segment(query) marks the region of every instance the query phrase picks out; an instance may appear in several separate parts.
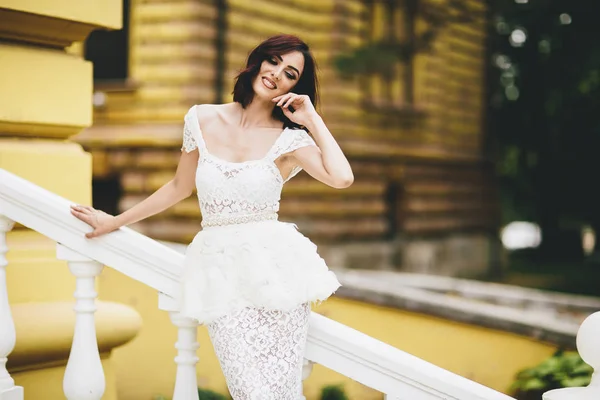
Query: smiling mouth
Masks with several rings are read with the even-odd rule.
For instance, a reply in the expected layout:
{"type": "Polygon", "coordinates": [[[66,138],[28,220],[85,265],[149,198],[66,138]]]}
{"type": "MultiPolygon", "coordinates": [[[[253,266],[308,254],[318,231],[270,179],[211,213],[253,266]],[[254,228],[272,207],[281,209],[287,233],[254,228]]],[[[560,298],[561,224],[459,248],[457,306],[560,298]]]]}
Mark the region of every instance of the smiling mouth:
{"type": "Polygon", "coordinates": [[[269,78],[263,77],[262,76],[262,81],[263,83],[267,88],[272,90],[277,89],[277,85],[271,80],[269,78]]]}

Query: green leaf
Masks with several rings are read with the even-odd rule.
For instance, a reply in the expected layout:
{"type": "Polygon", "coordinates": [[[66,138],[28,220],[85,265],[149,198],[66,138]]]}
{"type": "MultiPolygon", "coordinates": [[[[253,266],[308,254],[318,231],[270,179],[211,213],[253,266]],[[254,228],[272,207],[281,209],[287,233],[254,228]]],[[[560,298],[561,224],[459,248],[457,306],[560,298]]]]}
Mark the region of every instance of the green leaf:
{"type": "Polygon", "coordinates": [[[576,366],[572,371],[572,373],[577,375],[582,374],[590,375],[593,373],[594,369],[590,365],[583,363],[581,364],[576,366]]]}
{"type": "Polygon", "coordinates": [[[522,386],[522,390],[527,391],[539,390],[543,389],[547,387],[547,383],[540,379],[536,378],[535,378],[528,381],[522,386]]]}
{"type": "Polygon", "coordinates": [[[583,377],[578,377],[567,379],[561,380],[560,382],[561,386],[566,387],[581,387],[589,385],[591,381],[591,376],[581,376],[583,377]]]}
{"type": "Polygon", "coordinates": [[[331,385],[325,386],[322,390],[320,400],[349,400],[343,389],[342,385],[331,385]]]}

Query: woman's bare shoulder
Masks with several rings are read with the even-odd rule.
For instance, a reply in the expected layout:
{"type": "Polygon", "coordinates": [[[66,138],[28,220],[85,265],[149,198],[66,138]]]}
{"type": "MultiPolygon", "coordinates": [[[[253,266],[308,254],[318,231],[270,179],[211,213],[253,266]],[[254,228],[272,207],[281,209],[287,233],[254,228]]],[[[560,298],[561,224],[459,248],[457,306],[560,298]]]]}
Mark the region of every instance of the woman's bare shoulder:
{"type": "Polygon", "coordinates": [[[200,123],[210,123],[218,119],[229,121],[231,120],[237,111],[239,104],[231,102],[233,103],[219,104],[206,104],[196,105],[196,112],[200,123]]]}

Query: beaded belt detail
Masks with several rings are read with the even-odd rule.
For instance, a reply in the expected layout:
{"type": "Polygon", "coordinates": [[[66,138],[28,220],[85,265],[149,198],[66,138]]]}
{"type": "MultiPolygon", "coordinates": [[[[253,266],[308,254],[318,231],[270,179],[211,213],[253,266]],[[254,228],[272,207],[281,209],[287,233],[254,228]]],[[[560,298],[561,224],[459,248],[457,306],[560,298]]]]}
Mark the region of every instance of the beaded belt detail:
{"type": "Polygon", "coordinates": [[[221,217],[217,216],[208,218],[202,221],[202,227],[207,227],[222,226],[240,224],[278,219],[278,213],[269,213],[267,214],[252,214],[236,216],[225,216],[221,217]]]}

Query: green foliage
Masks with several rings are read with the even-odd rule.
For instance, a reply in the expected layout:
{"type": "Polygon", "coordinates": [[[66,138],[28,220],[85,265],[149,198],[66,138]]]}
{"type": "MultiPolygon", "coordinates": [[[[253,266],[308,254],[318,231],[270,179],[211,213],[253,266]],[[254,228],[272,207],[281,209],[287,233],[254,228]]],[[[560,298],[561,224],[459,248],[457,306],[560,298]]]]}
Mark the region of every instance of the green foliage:
{"type": "MultiPolygon", "coordinates": [[[[222,394],[206,389],[198,388],[199,400],[230,400],[231,398],[222,394]]],[[[169,400],[169,398],[163,395],[158,395],[153,398],[153,400],[169,400]]]]}
{"type": "Polygon", "coordinates": [[[600,195],[594,184],[600,163],[597,151],[600,141],[600,44],[592,33],[597,27],[597,16],[600,11],[600,2],[583,0],[552,0],[521,2],[510,0],[498,0],[490,3],[492,18],[490,22],[488,44],[492,58],[488,75],[488,91],[491,95],[488,121],[489,137],[494,138],[496,154],[499,160],[498,173],[503,195],[503,202],[506,219],[519,217],[538,222],[542,225],[545,251],[561,251],[560,242],[552,241],[558,237],[564,220],[576,220],[597,230],[600,226],[600,195]],[[511,35],[518,31],[524,34],[524,41],[515,45],[511,35]]]}
{"type": "Polygon", "coordinates": [[[388,42],[379,42],[360,47],[350,52],[339,55],[333,59],[334,65],[343,78],[348,78],[355,75],[365,75],[378,73],[388,77],[393,73],[396,63],[400,60],[406,60],[407,56],[405,49],[399,45],[392,44],[388,42]]]}
{"type": "MultiPolygon", "coordinates": [[[[349,400],[348,396],[345,393],[341,385],[330,385],[322,388],[320,400],[349,400]]],[[[222,394],[206,389],[198,388],[199,400],[230,400],[231,398],[222,394]]],[[[169,398],[163,395],[158,395],[153,397],[153,400],[169,400],[169,398]]]]}
{"type": "Polygon", "coordinates": [[[198,388],[199,398],[199,400],[228,400],[231,398],[229,397],[221,394],[210,390],[198,388]]]}
{"type": "Polygon", "coordinates": [[[522,396],[532,392],[537,393],[542,393],[554,389],[568,387],[577,387],[586,386],[590,383],[593,370],[594,369],[585,363],[576,352],[567,352],[559,351],[551,357],[545,360],[537,366],[523,370],[517,374],[516,380],[511,387],[511,391],[522,396]]]}
{"type": "Polygon", "coordinates": [[[349,400],[343,389],[341,385],[330,385],[322,388],[320,400],[349,400]]]}
{"type": "Polygon", "coordinates": [[[401,24],[405,30],[404,34],[412,39],[401,42],[390,38],[372,42],[335,57],[333,61],[334,65],[343,78],[347,78],[358,75],[380,74],[385,77],[392,77],[398,63],[408,63],[419,52],[431,51],[434,40],[444,27],[453,23],[472,23],[475,11],[470,6],[468,0],[449,0],[441,4],[419,0],[406,0],[402,6],[406,18],[401,24]],[[416,20],[421,20],[424,29],[416,29],[416,20]]]}

